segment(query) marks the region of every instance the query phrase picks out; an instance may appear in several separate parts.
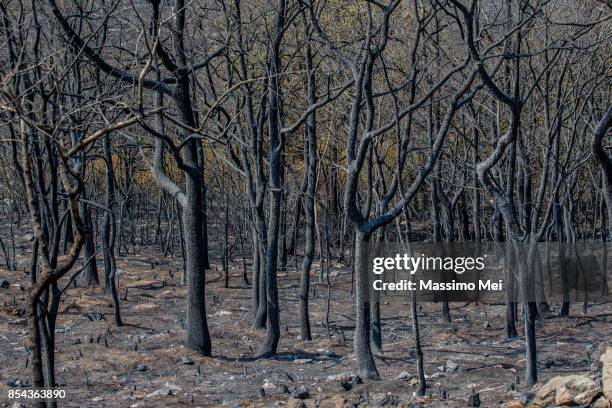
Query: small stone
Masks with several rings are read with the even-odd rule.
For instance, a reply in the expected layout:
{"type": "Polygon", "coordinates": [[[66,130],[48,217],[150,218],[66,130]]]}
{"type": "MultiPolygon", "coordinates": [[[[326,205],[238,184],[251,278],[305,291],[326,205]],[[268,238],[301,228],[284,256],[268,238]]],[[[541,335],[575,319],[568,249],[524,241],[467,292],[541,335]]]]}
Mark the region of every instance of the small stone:
{"type": "Polygon", "coordinates": [[[166,382],[163,387],[157,390],[152,393],[147,395],[148,399],[149,398],[157,396],[168,396],[177,395],[182,389],[178,386],[174,384],[166,382]]]}
{"type": "Polygon", "coordinates": [[[390,407],[395,407],[400,405],[400,400],[397,396],[391,395],[386,395],[378,404],[378,406],[383,407],[389,406],[390,407]]]}
{"type": "Polygon", "coordinates": [[[437,369],[440,372],[445,372],[446,370],[446,366],[444,365],[440,365],[442,366],[438,366],[437,369]]]}
{"type": "Polygon", "coordinates": [[[529,404],[535,397],[535,393],[528,391],[520,394],[518,399],[525,405],[529,404]]]}
{"type": "Polygon", "coordinates": [[[285,406],[288,408],[307,408],[307,406],[302,400],[294,399],[290,399],[285,406]]]}
{"type": "Polygon", "coordinates": [[[230,311],[225,310],[221,310],[217,312],[212,316],[217,317],[228,317],[232,315],[232,312],[230,311]]]}
{"type": "Polygon", "coordinates": [[[411,374],[405,371],[403,371],[398,375],[397,379],[400,380],[409,380],[412,376],[411,374]]]}
{"type": "Polygon", "coordinates": [[[451,360],[448,360],[446,363],[445,368],[447,369],[444,371],[448,372],[452,372],[450,373],[457,371],[459,366],[458,365],[457,363],[451,360]]]}
{"type": "Polygon", "coordinates": [[[190,358],[186,356],[181,359],[181,363],[185,365],[193,365],[194,363],[194,361],[190,358]]]}
{"type": "Polygon", "coordinates": [[[0,288],[4,289],[8,289],[10,286],[10,282],[4,279],[0,279],[0,288]]]}
{"type": "Polygon", "coordinates": [[[499,408],[523,408],[526,406],[519,400],[511,400],[500,405],[499,408]]]}
{"type": "Polygon", "coordinates": [[[611,402],[606,398],[604,396],[600,396],[591,406],[591,408],[611,408],[612,406],[611,402]]]}
{"type": "Polygon", "coordinates": [[[350,391],[352,389],[353,385],[350,381],[341,381],[340,384],[342,388],[346,391],[350,391]]]}
{"type": "Polygon", "coordinates": [[[16,380],[9,380],[4,383],[10,387],[17,388],[22,387],[22,381],[18,379],[14,379],[16,380]]]}
{"type": "Polygon", "coordinates": [[[137,370],[141,372],[147,371],[148,370],[148,366],[145,364],[138,364],[137,366],[137,370]]]}
{"type": "MultiPolygon", "coordinates": [[[[344,396],[340,394],[337,394],[330,397],[324,399],[320,401],[320,405],[318,406],[325,407],[345,407],[348,401],[347,400],[344,396]]],[[[347,406],[355,406],[351,403],[351,404],[347,406]]]]}
{"type": "Polygon", "coordinates": [[[162,388],[157,390],[152,393],[146,395],[147,398],[152,398],[158,396],[167,396],[169,395],[169,391],[162,388]]]}
{"type": "Polygon", "coordinates": [[[177,385],[172,383],[166,382],[164,386],[164,389],[168,391],[168,394],[165,395],[175,395],[179,393],[182,389],[181,387],[177,385]]]}
{"type": "Polygon", "coordinates": [[[336,353],[333,351],[327,351],[323,353],[322,358],[326,359],[330,359],[339,358],[340,356],[336,353]]]}
{"type": "Polygon", "coordinates": [[[327,380],[328,382],[333,381],[337,381],[340,386],[338,390],[350,391],[355,385],[360,384],[363,382],[360,376],[356,375],[353,375],[349,373],[344,373],[342,374],[330,375],[327,380]]]}
{"type": "Polygon", "coordinates": [[[336,374],[330,375],[328,376],[326,381],[328,382],[341,381],[339,382],[345,381],[349,381],[352,379],[353,375],[352,373],[338,373],[340,374],[336,374]]]}
{"type": "Polygon", "coordinates": [[[305,399],[309,398],[310,394],[310,391],[307,386],[301,385],[292,393],[292,396],[297,399],[305,399]]]}
{"type": "Polygon", "coordinates": [[[293,364],[299,365],[308,364],[313,362],[313,359],[307,358],[305,359],[297,359],[293,360],[293,364]]]}
{"type": "Polygon", "coordinates": [[[470,396],[468,403],[468,406],[471,407],[480,407],[481,402],[480,399],[479,393],[475,392],[473,392],[470,396]]]}

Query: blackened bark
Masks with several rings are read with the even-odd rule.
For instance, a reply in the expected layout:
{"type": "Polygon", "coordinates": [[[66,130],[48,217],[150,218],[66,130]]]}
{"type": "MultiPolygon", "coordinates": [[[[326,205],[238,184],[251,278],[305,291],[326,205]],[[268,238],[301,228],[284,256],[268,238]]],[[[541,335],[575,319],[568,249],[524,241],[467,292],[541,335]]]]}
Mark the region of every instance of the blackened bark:
{"type": "MultiPolygon", "coordinates": [[[[301,338],[304,340],[312,340],[308,308],[310,284],[310,271],[314,256],[315,246],[315,201],[317,174],[317,140],[316,119],[315,112],[312,112],[306,122],[304,138],[305,137],[304,147],[306,151],[306,190],[304,196],[304,205],[306,226],[305,235],[305,242],[304,257],[302,267],[300,287],[300,302],[299,306],[300,314],[301,338]]],[[[316,86],[312,52],[310,46],[310,41],[307,41],[306,48],[306,64],[308,83],[308,102],[310,106],[316,104],[316,86]]],[[[308,40],[308,27],[304,21],[304,32],[308,40]]]]}
{"type": "Polygon", "coordinates": [[[603,141],[606,136],[609,136],[609,131],[612,126],[612,106],[610,106],[598,123],[594,132],[592,144],[593,153],[599,162],[602,170],[604,198],[607,208],[607,214],[609,241],[612,242],[612,158],[605,151],[603,147],[603,141]]]}
{"type": "Polygon", "coordinates": [[[275,354],[280,337],[280,316],[278,299],[277,276],[277,263],[279,259],[279,237],[281,220],[283,187],[282,182],[283,173],[282,164],[282,155],[284,151],[284,138],[280,130],[281,124],[280,79],[279,74],[281,64],[280,45],[284,33],[285,25],[286,0],[279,0],[276,4],[276,15],[275,30],[272,35],[269,60],[268,61],[268,74],[270,82],[268,96],[269,168],[270,204],[268,226],[268,244],[266,256],[266,267],[265,271],[267,304],[267,327],[266,336],[255,357],[268,357],[275,354]]]}
{"type": "MultiPolygon", "coordinates": [[[[189,141],[183,150],[182,158],[185,163],[190,166],[190,171],[186,172],[185,183],[185,201],[183,207],[183,229],[184,233],[186,258],[185,263],[188,287],[187,300],[187,323],[188,327],[187,346],[207,356],[211,354],[211,341],[207,323],[205,296],[206,244],[202,225],[204,221],[204,214],[202,209],[204,204],[203,178],[198,166],[197,147],[196,140],[189,141]]],[[[174,97],[182,119],[185,123],[193,126],[194,122],[189,95],[189,83],[188,78],[182,77],[176,87],[174,97]]]]}
{"type": "Polygon", "coordinates": [[[535,302],[523,302],[523,311],[525,323],[526,355],[526,386],[529,387],[533,386],[538,380],[537,371],[537,361],[536,338],[536,331],[535,322],[537,314],[537,306],[535,302]]]}
{"type": "MultiPolygon", "coordinates": [[[[86,227],[87,234],[83,251],[83,262],[86,263],[84,273],[86,287],[97,287],[99,284],[99,280],[95,256],[96,252],[92,218],[90,208],[85,204],[81,204],[80,207],[81,216],[86,227]]],[[[83,198],[85,198],[85,194],[83,194],[83,198]]]]}
{"type": "Polygon", "coordinates": [[[183,208],[183,227],[185,239],[186,266],[188,290],[187,297],[187,323],[188,327],[187,346],[207,356],[211,355],[211,341],[207,323],[205,299],[205,249],[202,226],[203,218],[202,208],[203,202],[201,181],[192,177],[186,177],[186,204],[183,208]]]}
{"type": "Polygon", "coordinates": [[[116,232],[116,226],[114,212],[114,204],[115,200],[114,191],[115,186],[114,173],[110,144],[110,139],[107,137],[103,139],[103,149],[106,166],[105,182],[106,190],[105,199],[106,209],[103,221],[102,234],[103,259],[105,271],[105,290],[110,293],[113,302],[115,323],[118,327],[123,325],[121,317],[120,306],[116,281],[117,271],[115,262],[114,247],[116,232]]]}
{"type": "MultiPolygon", "coordinates": [[[[412,322],[415,352],[416,356],[417,375],[419,381],[418,383],[417,396],[424,396],[426,391],[426,381],[424,371],[423,353],[421,345],[420,330],[418,319],[418,312],[415,292],[411,291],[411,306],[412,322]]],[[[411,281],[415,282],[414,274],[411,277],[411,281]]]]}
{"type": "Polygon", "coordinates": [[[380,375],[375,364],[370,346],[370,306],[369,279],[367,275],[367,271],[361,267],[365,253],[365,246],[369,237],[359,230],[355,235],[355,253],[354,257],[355,267],[355,286],[356,324],[354,338],[354,350],[356,355],[359,375],[363,378],[369,379],[380,380],[380,375]]]}

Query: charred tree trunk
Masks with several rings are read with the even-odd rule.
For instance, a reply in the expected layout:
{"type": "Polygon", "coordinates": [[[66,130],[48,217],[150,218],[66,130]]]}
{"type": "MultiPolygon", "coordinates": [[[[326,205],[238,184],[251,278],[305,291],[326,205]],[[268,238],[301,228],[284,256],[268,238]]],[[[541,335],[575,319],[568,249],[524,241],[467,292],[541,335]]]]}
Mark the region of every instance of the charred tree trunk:
{"type": "Polygon", "coordinates": [[[604,115],[600,120],[597,125],[594,132],[592,144],[593,153],[599,162],[602,169],[602,179],[604,199],[607,207],[607,214],[609,241],[612,242],[612,158],[605,151],[603,147],[603,141],[606,136],[609,135],[609,130],[612,126],[612,106],[610,106],[604,115]]]}
{"type": "Polygon", "coordinates": [[[268,75],[270,79],[270,86],[268,98],[269,162],[270,207],[268,225],[268,244],[266,256],[265,282],[267,301],[267,327],[266,336],[255,357],[268,357],[275,354],[280,338],[280,316],[278,298],[277,275],[277,263],[279,259],[279,237],[281,220],[283,189],[282,181],[283,175],[282,167],[284,148],[284,137],[281,132],[281,122],[280,80],[279,73],[281,66],[280,44],[283,36],[285,25],[286,0],[279,0],[276,4],[276,14],[275,31],[271,40],[270,54],[268,62],[268,75]]]}
{"type": "MultiPolygon", "coordinates": [[[[316,117],[314,111],[307,120],[305,127],[305,138],[304,147],[307,153],[304,158],[307,158],[306,165],[307,179],[304,200],[305,219],[306,223],[304,256],[301,275],[299,304],[300,316],[301,336],[302,340],[312,340],[308,308],[310,284],[310,272],[315,250],[315,200],[317,176],[317,140],[316,117]]],[[[308,81],[308,100],[310,106],[316,104],[316,86],[312,52],[310,46],[310,41],[307,41],[306,48],[306,65],[308,81]]],[[[304,32],[307,39],[309,28],[304,20],[304,32]]]]}
{"type": "Polygon", "coordinates": [[[365,253],[365,246],[369,238],[369,236],[358,230],[355,235],[355,254],[354,258],[355,266],[355,284],[356,324],[354,338],[354,350],[356,355],[359,373],[362,378],[379,380],[380,376],[374,361],[370,345],[370,307],[369,278],[365,269],[361,267],[365,253]]]}

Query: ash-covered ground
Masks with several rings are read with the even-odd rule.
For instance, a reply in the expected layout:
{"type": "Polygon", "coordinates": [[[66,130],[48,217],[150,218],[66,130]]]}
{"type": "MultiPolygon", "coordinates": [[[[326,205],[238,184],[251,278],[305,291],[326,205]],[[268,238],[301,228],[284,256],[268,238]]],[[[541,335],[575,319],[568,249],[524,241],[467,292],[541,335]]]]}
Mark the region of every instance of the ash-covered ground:
{"type": "MultiPolygon", "coordinates": [[[[350,267],[332,262],[329,331],[326,324],[327,284],[318,282],[318,264],[314,265],[310,310],[314,341],[306,342],[299,339],[298,304],[299,274],[292,268],[279,274],[282,333],[278,356],[272,359],[252,359],[265,333],[251,329],[250,289],[242,279],[242,261],[238,259],[232,264],[230,286],[224,289],[220,265],[214,263],[207,273],[207,311],[213,343],[213,357],[203,357],[183,346],[186,288],[180,284],[180,260],[160,257],[153,248],[137,248],[136,253],[118,257],[119,288],[124,326],[118,327],[113,323],[111,298],[101,288],[69,287],[64,295],[57,327],[56,374],[59,385],[68,394],[59,406],[80,407],[286,406],[418,406],[449,407],[466,406],[472,392],[478,392],[482,406],[518,406],[528,392],[523,385],[525,357],[523,339],[505,339],[504,305],[452,304],[452,325],[440,322],[439,304],[420,304],[420,323],[428,388],[426,397],[416,398],[415,355],[409,302],[394,301],[381,306],[383,330],[383,351],[374,355],[383,380],[361,383],[354,375],[356,364],[352,348],[354,323],[350,267]]],[[[554,314],[537,322],[539,375],[541,382],[558,375],[588,373],[593,353],[611,335],[612,304],[589,304],[588,314],[582,314],[582,304],[573,305],[569,317],[558,317],[554,314]]],[[[0,400],[3,406],[20,406],[7,398],[9,388],[28,387],[29,381],[25,290],[29,284],[30,244],[19,236],[17,251],[17,271],[0,268],[0,278],[9,282],[9,287],[0,289],[0,400]]],[[[551,305],[556,313],[559,305],[551,305]]]]}

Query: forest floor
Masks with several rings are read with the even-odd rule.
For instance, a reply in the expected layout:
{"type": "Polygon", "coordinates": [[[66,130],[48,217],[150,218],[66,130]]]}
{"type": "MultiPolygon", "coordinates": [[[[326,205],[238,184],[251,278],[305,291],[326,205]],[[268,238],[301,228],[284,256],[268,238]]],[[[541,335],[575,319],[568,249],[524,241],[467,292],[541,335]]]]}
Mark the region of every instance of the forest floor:
{"type": "MultiPolygon", "coordinates": [[[[406,406],[456,407],[466,405],[472,390],[479,391],[483,407],[491,407],[516,398],[524,389],[525,344],[522,338],[505,340],[504,306],[452,304],[452,325],[440,323],[439,304],[421,304],[420,321],[426,373],[428,380],[427,398],[414,398],[416,367],[409,302],[397,301],[382,306],[383,352],[374,355],[383,380],[358,384],[346,391],[340,380],[354,372],[357,366],[351,346],[354,327],[350,269],[343,265],[331,265],[330,341],[325,323],[327,286],[318,282],[316,263],[313,267],[313,296],[310,305],[314,341],[306,342],[299,339],[298,302],[299,276],[292,266],[288,272],[279,273],[279,283],[282,333],[277,358],[256,360],[252,358],[266,332],[251,330],[251,289],[242,281],[242,260],[234,261],[229,288],[224,288],[220,265],[214,263],[207,275],[208,320],[213,342],[213,357],[203,357],[183,347],[186,287],[180,285],[179,259],[161,258],[151,246],[137,249],[137,254],[122,255],[118,260],[120,293],[124,326],[118,327],[113,323],[111,298],[100,288],[70,287],[64,295],[57,327],[56,373],[59,387],[66,390],[66,400],[60,405],[72,407],[111,407],[236,406],[246,407],[301,406],[291,395],[298,388],[305,385],[309,389],[308,407],[316,401],[323,407],[401,405],[406,406]]],[[[589,351],[607,339],[612,331],[612,303],[591,305],[587,315],[582,314],[582,305],[574,305],[568,317],[551,317],[538,322],[538,363],[540,381],[568,373],[587,373],[590,365],[589,351]]],[[[10,385],[29,383],[28,352],[26,347],[25,291],[28,285],[29,242],[19,238],[17,249],[18,271],[0,270],[0,277],[9,281],[10,287],[0,290],[0,404],[13,407],[6,396],[10,385]]],[[[103,267],[99,261],[101,280],[103,267]]]]}

